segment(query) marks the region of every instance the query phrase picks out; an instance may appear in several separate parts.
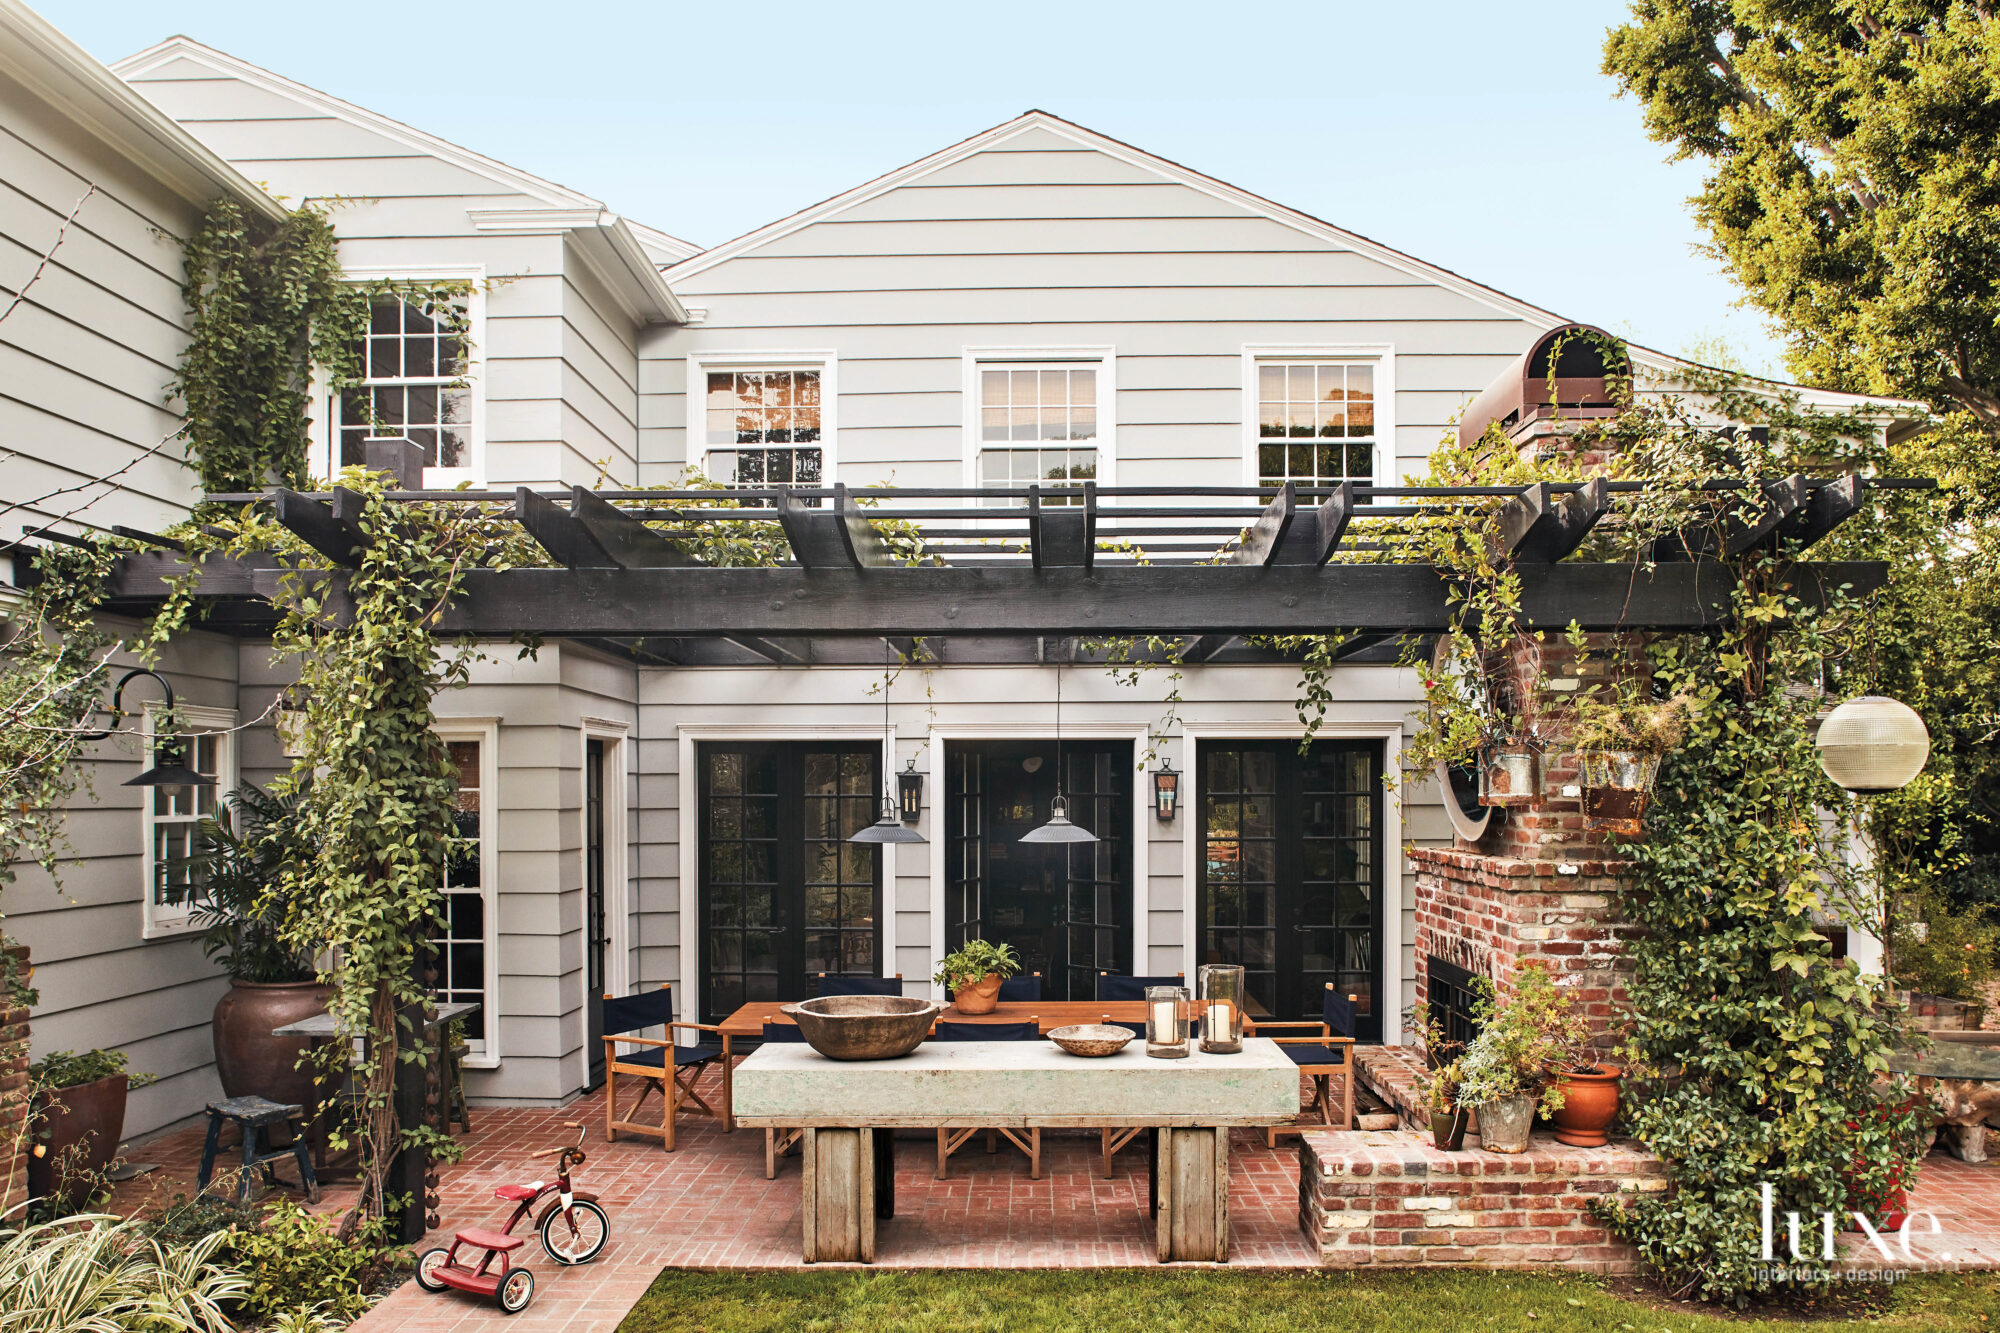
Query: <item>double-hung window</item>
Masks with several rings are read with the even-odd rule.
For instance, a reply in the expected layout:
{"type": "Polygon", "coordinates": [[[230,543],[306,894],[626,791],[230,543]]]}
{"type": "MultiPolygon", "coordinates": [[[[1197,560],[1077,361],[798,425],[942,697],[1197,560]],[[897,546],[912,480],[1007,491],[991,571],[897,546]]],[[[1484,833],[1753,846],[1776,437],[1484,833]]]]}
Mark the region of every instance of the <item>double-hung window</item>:
{"type": "MultiPolygon", "coordinates": [[[[193,878],[189,858],[196,852],[199,821],[220,813],[225,795],[235,784],[235,712],[184,705],[177,711],[191,734],[182,739],[184,762],[197,772],[215,779],[214,786],[160,786],[141,788],[144,890],[142,936],[153,938],[181,932],[191,927],[193,878]]],[[[154,735],[167,716],[157,709],[148,708],[142,718],[142,765],[152,764],[154,735]]]]}
{"type": "Polygon", "coordinates": [[[1248,420],[1252,423],[1249,469],[1254,485],[1277,486],[1289,480],[1300,487],[1331,487],[1343,481],[1365,484],[1395,479],[1382,477],[1381,445],[1388,436],[1377,404],[1387,402],[1387,354],[1366,357],[1252,352],[1247,357],[1248,420]]]}
{"type": "Polygon", "coordinates": [[[1035,483],[1045,488],[1080,487],[1085,481],[1111,481],[1111,370],[1108,352],[1035,360],[1021,354],[975,349],[967,352],[974,446],[969,461],[973,485],[982,488],[1018,489],[1035,483]]]}
{"type": "Polygon", "coordinates": [[[365,465],[365,441],[372,437],[401,437],[415,442],[425,453],[425,486],[444,488],[484,480],[484,407],[478,349],[484,315],[483,270],[470,269],[445,272],[355,271],[350,278],[430,285],[467,283],[473,290],[434,301],[382,291],[372,301],[368,328],[357,351],[359,381],[332,395],[328,406],[326,468],[329,476],[343,467],[365,465]]]}
{"type": "Polygon", "coordinates": [[[731,486],[758,487],[775,486],[820,487],[826,479],[824,425],[826,390],[824,368],[817,367],[717,368],[704,370],[705,394],[703,417],[707,462],[704,470],[711,479],[731,486]]]}

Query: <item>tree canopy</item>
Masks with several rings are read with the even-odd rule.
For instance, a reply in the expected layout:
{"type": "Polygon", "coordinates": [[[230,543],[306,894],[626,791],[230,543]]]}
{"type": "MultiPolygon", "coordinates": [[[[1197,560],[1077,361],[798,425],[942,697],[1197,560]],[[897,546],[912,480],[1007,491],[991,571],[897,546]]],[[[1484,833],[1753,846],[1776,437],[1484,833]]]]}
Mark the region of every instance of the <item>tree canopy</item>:
{"type": "Polygon", "coordinates": [[[1699,158],[1713,167],[1693,205],[1715,253],[1754,303],[1778,322],[1790,340],[1790,368],[1804,381],[1862,392],[1921,396],[1944,410],[1963,409],[1990,432],[2000,433],[2000,24],[1981,0],[1635,0],[1630,21],[1607,35],[1603,68],[1642,104],[1647,129],[1679,158],[1699,158]]]}

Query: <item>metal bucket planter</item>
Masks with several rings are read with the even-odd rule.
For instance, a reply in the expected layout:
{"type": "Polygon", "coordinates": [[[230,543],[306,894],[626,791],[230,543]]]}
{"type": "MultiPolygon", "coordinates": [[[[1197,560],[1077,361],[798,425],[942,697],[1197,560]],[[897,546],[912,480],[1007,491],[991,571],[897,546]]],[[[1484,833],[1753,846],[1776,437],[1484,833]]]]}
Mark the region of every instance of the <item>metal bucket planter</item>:
{"type": "Polygon", "coordinates": [[[1629,835],[1639,834],[1643,828],[1643,816],[1658,772],[1660,755],[1639,751],[1584,750],[1577,753],[1582,810],[1587,828],[1629,835]]]}
{"type": "Polygon", "coordinates": [[[1541,798],[1541,757],[1539,752],[1527,746],[1490,747],[1481,752],[1479,766],[1479,802],[1484,806],[1505,808],[1530,804],[1541,798]]]}
{"type": "Polygon", "coordinates": [[[1525,1093],[1484,1103],[1476,1108],[1482,1148],[1506,1155],[1526,1152],[1537,1100],[1536,1094],[1525,1093]]]}

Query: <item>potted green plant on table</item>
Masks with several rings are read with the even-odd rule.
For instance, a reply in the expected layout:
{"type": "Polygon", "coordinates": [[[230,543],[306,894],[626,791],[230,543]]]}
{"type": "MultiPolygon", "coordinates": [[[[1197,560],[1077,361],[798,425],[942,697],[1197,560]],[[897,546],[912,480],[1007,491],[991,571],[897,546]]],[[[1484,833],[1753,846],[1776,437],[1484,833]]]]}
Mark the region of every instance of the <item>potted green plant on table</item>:
{"type": "Polygon", "coordinates": [[[89,1208],[108,1187],[106,1174],[121,1142],[129,1091],[155,1081],[151,1075],[127,1073],[127,1058],[121,1051],[91,1050],[80,1054],[57,1050],[30,1064],[30,1146],[28,1154],[29,1195],[47,1201],[58,1215],[89,1208]]]}
{"type": "Polygon", "coordinates": [[[1568,1093],[1566,1084],[1554,1079],[1555,1071],[1571,1069],[1580,1062],[1588,1031],[1571,998],[1539,963],[1527,963],[1517,971],[1510,994],[1501,1000],[1489,982],[1481,981],[1482,994],[1474,1015],[1481,1028],[1459,1061],[1459,1099],[1477,1112],[1482,1146],[1498,1153],[1525,1152],[1537,1101],[1553,1113],[1560,1112],[1568,1093]]]}
{"type": "Polygon", "coordinates": [[[959,1013],[970,1015],[989,1013],[996,1009],[1001,982],[1021,970],[1014,947],[974,938],[943,959],[933,977],[934,983],[946,987],[959,1013]]]}
{"type": "Polygon", "coordinates": [[[217,1002],[210,1027],[218,1074],[225,1096],[259,1095],[283,1104],[313,1105],[314,1072],[299,1065],[308,1043],[303,1038],[273,1036],[273,1030],[325,1011],[331,991],[318,981],[313,959],[293,946],[287,934],[294,906],[283,893],[287,870],[310,860],[311,849],[298,828],[299,794],[277,797],[245,783],[226,797],[226,816],[203,819],[197,829],[195,855],[168,867],[169,897],[191,903],[193,924],[202,930],[203,951],[227,971],[232,986],[217,1002]]]}
{"type": "Polygon", "coordinates": [[[1692,714],[1691,701],[1680,696],[1663,701],[1643,700],[1629,693],[1609,700],[1579,699],[1569,739],[1577,758],[1582,811],[1588,827],[1629,835],[1642,832],[1644,815],[1663,755],[1679,746],[1685,739],[1692,714]]]}

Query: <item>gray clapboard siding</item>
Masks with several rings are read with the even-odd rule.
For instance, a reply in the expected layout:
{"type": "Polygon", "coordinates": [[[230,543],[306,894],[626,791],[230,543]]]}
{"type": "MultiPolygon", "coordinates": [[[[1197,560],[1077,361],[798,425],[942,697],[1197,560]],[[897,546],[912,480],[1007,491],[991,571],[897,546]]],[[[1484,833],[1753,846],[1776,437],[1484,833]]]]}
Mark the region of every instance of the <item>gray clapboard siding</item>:
{"type": "MultiPolygon", "coordinates": [[[[987,253],[886,256],[746,256],[717,271],[726,287],[710,285],[702,294],[715,297],[762,293],[776,294],[878,291],[887,288],[940,291],[998,289],[1170,287],[1182,290],[1201,290],[1189,277],[1193,269],[1206,287],[1261,288],[1275,287],[1420,286],[1420,281],[1350,251],[1314,251],[1293,249],[1241,253],[1185,252],[1074,254],[987,253]]],[[[710,275],[696,275],[686,281],[690,292],[710,275]]]]}

